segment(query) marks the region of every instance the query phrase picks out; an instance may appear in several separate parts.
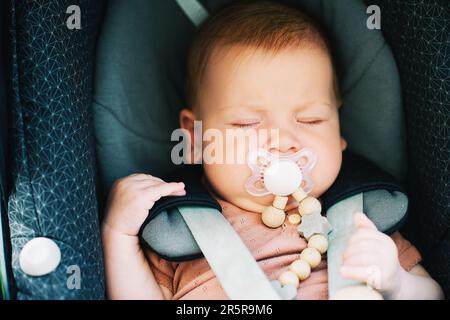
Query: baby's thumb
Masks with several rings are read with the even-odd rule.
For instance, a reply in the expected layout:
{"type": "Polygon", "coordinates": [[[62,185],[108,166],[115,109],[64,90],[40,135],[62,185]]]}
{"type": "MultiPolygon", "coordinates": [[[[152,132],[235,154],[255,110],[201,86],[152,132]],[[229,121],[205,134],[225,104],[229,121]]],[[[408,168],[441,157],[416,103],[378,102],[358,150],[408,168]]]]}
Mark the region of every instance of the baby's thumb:
{"type": "Polygon", "coordinates": [[[365,214],[361,212],[358,212],[354,214],[354,222],[356,227],[359,228],[365,228],[370,229],[377,230],[376,226],[375,225],[365,214]]]}

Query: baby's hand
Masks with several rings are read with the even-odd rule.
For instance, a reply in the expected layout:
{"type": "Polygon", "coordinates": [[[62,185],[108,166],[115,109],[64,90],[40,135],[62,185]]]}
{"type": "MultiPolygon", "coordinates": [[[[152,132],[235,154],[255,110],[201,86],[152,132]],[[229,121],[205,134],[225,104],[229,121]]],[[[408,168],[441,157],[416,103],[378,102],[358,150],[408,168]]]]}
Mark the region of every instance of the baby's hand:
{"type": "Polygon", "coordinates": [[[148,210],[152,208],[155,202],[164,196],[178,196],[185,195],[184,184],[173,182],[165,182],[159,178],[144,174],[134,174],[120,179],[114,183],[109,196],[104,224],[108,227],[119,233],[131,236],[137,236],[140,228],[148,215],[148,210]]]}
{"type": "Polygon", "coordinates": [[[362,213],[356,213],[354,216],[354,222],[357,229],[349,241],[343,256],[343,261],[341,269],[341,273],[343,277],[367,283],[384,294],[390,294],[399,288],[400,282],[399,276],[401,269],[398,257],[398,250],[393,240],[388,236],[378,231],[375,225],[362,213]]]}

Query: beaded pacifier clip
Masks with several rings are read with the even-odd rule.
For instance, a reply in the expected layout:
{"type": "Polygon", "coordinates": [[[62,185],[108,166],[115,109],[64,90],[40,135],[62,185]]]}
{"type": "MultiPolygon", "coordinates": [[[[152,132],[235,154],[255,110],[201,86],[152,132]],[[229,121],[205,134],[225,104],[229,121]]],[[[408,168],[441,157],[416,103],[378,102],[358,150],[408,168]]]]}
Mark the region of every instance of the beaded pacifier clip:
{"type": "Polygon", "coordinates": [[[250,154],[248,161],[252,174],[245,185],[247,192],[255,196],[262,196],[270,194],[275,196],[272,205],[265,208],[262,212],[262,221],[267,227],[274,228],[280,227],[285,221],[286,217],[285,208],[288,201],[288,196],[292,196],[298,203],[298,214],[292,214],[287,218],[291,224],[298,224],[299,236],[303,237],[308,243],[307,247],[301,251],[300,258],[292,262],[288,271],[283,272],[272,284],[284,299],[295,299],[300,281],[308,278],[312,269],[319,265],[323,254],[328,250],[328,233],[332,230],[327,218],[321,215],[322,208],[318,199],[307,195],[312,189],[313,184],[310,176],[310,172],[316,161],[316,157],[312,149],[306,148],[290,155],[275,155],[261,149],[250,154]]]}

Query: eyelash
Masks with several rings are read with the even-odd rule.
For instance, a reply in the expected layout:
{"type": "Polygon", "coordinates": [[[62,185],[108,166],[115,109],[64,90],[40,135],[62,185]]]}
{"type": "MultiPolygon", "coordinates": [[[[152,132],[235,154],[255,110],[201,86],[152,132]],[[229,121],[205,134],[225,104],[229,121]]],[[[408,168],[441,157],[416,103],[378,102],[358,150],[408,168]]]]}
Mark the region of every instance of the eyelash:
{"type": "Polygon", "coordinates": [[[300,123],[310,125],[317,125],[323,122],[323,120],[315,120],[313,121],[299,121],[300,123]]]}
{"type": "MultiPolygon", "coordinates": [[[[255,126],[259,124],[259,122],[255,122],[257,123],[233,123],[232,126],[240,128],[250,127],[255,126]]],[[[323,122],[323,120],[316,120],[312,121],[297,121],[303,124],[310,125],[317,125],[323,122]]]]}
{"type": "Polygon", "coordinates": [[[260,123],[245,123],[241,124],[237,123],[233,123],[232,126],[242,128],[246,127],[250,127],[258,125],[260,123]]]}

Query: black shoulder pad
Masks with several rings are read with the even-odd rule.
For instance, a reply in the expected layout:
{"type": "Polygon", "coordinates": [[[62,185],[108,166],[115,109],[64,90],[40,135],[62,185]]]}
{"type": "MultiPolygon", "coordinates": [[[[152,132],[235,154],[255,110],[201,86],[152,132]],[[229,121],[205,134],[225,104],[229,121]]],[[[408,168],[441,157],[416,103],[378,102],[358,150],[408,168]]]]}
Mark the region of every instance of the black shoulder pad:
{"type": "Polygon", "coordinates": [[[143,246],[151,249],[157,253],[163,258],[170,261],[186,261],[202,257],[203,255],[179,211],[177,207],[184,206],[202,206],[211,208],[223,212],[220,204],[211,196],[202,183],[203,170],[201,165],[182,165],[163,179],[168,182],[173,181],[185,183],[186,196],[171,196],[162,198],[156,202],[140,229],[139,234],[140,241],[143,246]]]}
{"type": "Polygon", "coordinates": [[[186,206],[192,205],[197,206],[202,206],[214,208],[220,211],[222,210],[220,205],[208,192],[202,182],[203,169],[201,165],[183,165],[172,172],[167,176],[163,177],[164,180],[168,182],[182,182],[185,184],[186,196],[170,196],[162,198],[158,201],[155,204],[151,210],[149,210],[149,215],[147,219],[150,220],[161,211],[167,210],[181,205],[186,206]]]}
{"type": "Polygon", "coordinates": [[[386,233],[391,233],[400,228],[407,216],[408,200],[404,190],[399,183],[397,183],[393,177],[368,160],[350,151],[346,150],[343,154],[343,159],[340,172],[336,180],[330,188],[323,194],[321,198],[323,205],[325,211],[335,204],[347,198],[363,192],[364,209],[364,213],[377,225],[378,229],[386,233]]]}

